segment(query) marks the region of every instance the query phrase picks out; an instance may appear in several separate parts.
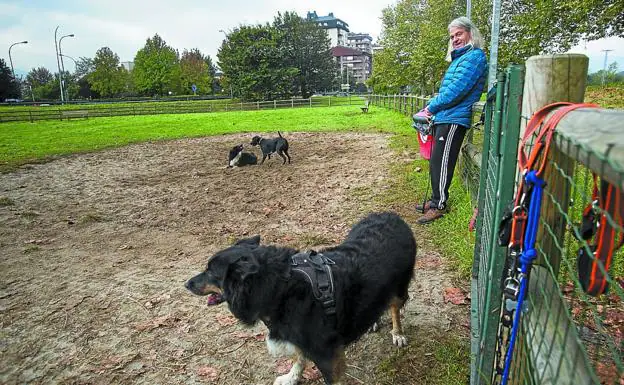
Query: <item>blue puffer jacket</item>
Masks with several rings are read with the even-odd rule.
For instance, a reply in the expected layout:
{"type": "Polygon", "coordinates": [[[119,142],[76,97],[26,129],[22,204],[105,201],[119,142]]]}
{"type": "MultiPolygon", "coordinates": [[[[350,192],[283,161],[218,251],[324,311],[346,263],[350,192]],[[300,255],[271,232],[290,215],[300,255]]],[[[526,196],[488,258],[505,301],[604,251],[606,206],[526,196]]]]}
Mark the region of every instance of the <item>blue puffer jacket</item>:
{"type": "Polygon", "coordinates": [[[467,45],[451,52],[452,61],[444,76],[438,95],[431,99],[427,109],[435,116],[434,120],[435,124],[457,124],[469,128],[471,123],[472,105],[479,100],[485,84],[487,68],[487,61],[483,50],[467,45]]]}

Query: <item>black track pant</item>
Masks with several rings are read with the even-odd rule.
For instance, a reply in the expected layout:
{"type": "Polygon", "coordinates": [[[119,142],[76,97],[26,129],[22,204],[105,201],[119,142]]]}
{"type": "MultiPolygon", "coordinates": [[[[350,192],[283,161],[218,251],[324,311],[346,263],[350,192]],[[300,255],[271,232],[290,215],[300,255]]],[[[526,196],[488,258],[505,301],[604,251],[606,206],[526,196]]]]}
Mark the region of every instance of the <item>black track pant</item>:
{"type": "Polygon", "coordinates": [[[430,177],[432,190],[431,207],[436,207],[441,210],[446,208],[449,188],[454,172],[460,150],[467,128],[456,124],[439,124],[434,126],[434,139],[433,148],[429,164],[430,168],[430,177]]]}

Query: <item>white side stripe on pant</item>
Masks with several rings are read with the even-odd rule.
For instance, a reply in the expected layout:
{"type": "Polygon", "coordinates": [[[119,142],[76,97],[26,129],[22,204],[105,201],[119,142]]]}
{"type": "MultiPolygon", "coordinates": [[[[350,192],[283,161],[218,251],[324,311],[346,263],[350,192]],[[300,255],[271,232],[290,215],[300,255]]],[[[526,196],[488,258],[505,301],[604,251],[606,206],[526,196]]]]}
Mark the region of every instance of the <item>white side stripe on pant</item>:
{"type": "Polygon", "coordinates": [[[452,124],[450,127],[449,132],[447,136],[442,159],[440,167],[441,168],[439,186],[440,195],[439,208],[445,208],[445,203],[447,198],[445,192],[445,187],[447,183],[447,176],[449,156],[452,144],[453,144],[453,137],[455,133],[458,126],[457,124],[452,124]]]}

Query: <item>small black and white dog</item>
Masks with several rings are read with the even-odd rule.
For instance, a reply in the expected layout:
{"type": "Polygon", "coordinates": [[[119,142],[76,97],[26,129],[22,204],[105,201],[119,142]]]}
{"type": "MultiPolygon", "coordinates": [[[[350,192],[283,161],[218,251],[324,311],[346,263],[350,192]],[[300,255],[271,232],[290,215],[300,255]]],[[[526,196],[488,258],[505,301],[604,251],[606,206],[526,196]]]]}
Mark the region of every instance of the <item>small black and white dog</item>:
{"type": "Polygon", "coordinates": [[[228,162],[228,167],[235,167],[249,165],[253,165],[257,164],[257,157],[253,153],[243,152],[243,144],[235,146],[229,151],[228,162]]]}
{"type": "Polygon", "coordinates": [[[273,384],[296,384],[301,376],[308,359],[314,362],[328,384],[340,384],[346,367],[344,349],[363,335],[373,326],[384,311],[389,307],[392,320],[392,343],[400,347],[408,343],[401,326],[400,309],[408,298],[408,287],[413,276],[417,246],[411,228],[395,213],[373,213],[354,225],[344,242],[338,246],[311,253],[301,253],[291,248],[260,245],[260,236],[239,240],[232,246],[218,252],[209,260],[205,271],[187,281],[185,285],[193,294],[217,296],[228,302],[229,310],[243,323],[251,326],[261,320],[269,330],[267,346],[272,355],[291,354],[296,358],[289,373],[277,378],[273,384]],[[321,279],[317,272],[320,265],[306,265],[320,258],[324,261],[321,269],[332,271],[321,279]],[[319,289],[328,290],[333,294],[328,298],[318,297],[319,289]]]}
{"type": "Polygon", "coordinates": [[[259,136],[254,136],[250,144],[254,146],[259,145],[261,149],[263,156],[262,160],[260,164],[263,164],[268,155],[269,160],[272,153],[277,153],[283,160],[283,164],[285,164],[288,157],[288,162],[290,165],[291,161],[288,151],[289,145],[287,140],[280,135],[282,134],[278,131],[279,138],[265,139],[259,136]]]}

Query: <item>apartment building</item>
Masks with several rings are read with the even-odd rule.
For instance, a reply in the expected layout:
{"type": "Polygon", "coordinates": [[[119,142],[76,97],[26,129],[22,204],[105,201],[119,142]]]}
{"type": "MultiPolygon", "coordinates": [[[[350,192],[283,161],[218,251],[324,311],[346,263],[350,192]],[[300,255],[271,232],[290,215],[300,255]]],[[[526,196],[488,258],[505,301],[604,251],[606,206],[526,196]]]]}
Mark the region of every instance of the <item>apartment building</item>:
{"type": "Polygon", "coordinates": [[[370,53],[361,51],[350,47],[344,47],[338,46],[332,48],[332,54],[340,65],[341,73],[343,73],[344,79],[351,78],[357,83],[363,83],[370,77],[372,70],[372,56],[370,53]]]}
{"type": "Polygon", "coordinates": [[[331,41],[332,54],[339,64],[344,77],[352,78],[357,83],[363,83],[370,77],[372,70],[372,37],[367,33],[351,33],[347,23],[330,13],[326,16],[318,16],[315,10],[307,13],[307,19],[314,22],[326,31],[331,41]]]}
{"type": "Polygon", "coordinates": [[[373,38],[367,33],[359,33],[349,32],[347,35],[347,46],[358,50],[367,53],[372,54],[372,42],[373,38]]]}
{"type": "Polygon", "coordinates": [[[347,23],[335,17],[333,13],[330,12],[327,16],[318,16],[315,10],[307,13],[307,20],[313,21],[317,23],[317,25],[326,31],[331,41],[331,47],[342,46],[347,46],[347,35],[349,32],[349,27],[347,23]]]}

